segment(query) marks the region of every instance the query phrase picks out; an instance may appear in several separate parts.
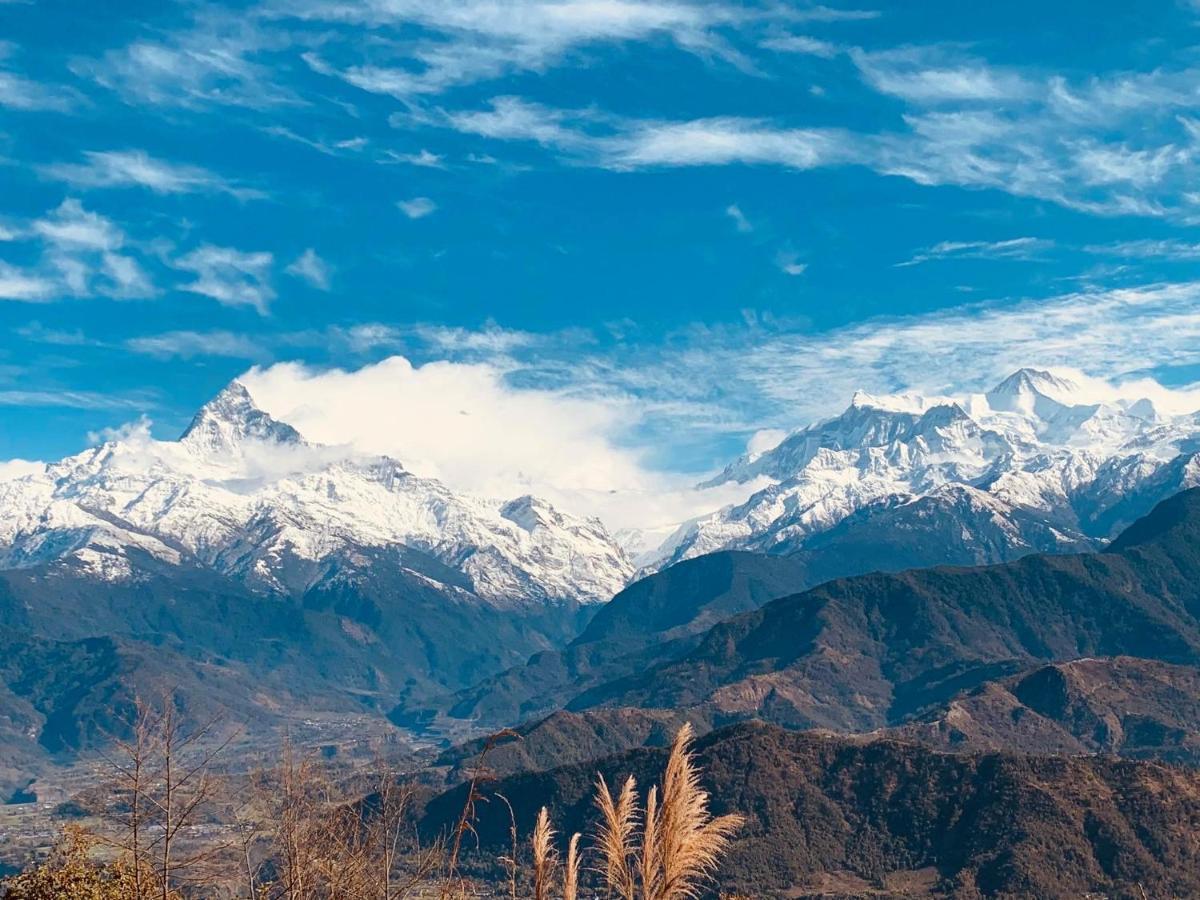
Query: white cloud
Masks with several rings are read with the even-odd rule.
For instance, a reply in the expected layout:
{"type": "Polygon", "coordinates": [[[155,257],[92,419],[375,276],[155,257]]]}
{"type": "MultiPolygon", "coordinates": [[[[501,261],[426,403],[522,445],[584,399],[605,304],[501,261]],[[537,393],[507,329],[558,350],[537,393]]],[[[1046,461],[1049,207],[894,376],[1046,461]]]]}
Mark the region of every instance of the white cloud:
{"type": "Polygon", "coordinates": [[[118,249],[124,242],[124,232],[111,220],[99,214],[85,210],[79,200],[67,199],[55,210],[47,216],[34,222],[31,229],[50,243],[62,248],[73,250],[112,251],[118,249]]]}
{"type": "Polygon", "coordinates": [[[45,470],[45,463],[20,459],[12,459],[0,462],[0,482],[19,478],[40,473],[45,470]]]}
{"type": "Polygon", "coordinates": [[[589,146],[592,139],[581,130],[578,123],[571,121],[576,115],[566,111],[555,109],[512,96],[499,96],[490,101],[491,109],[471,111],[465,110],[445,113],[447,124],[458,131],[501,140],[533,141],[543,145],[563,149],[589,146]]]}
{"type": "Polygon", "coordinates": [[[747,494],[746,488],[695,493],[687,477],[651,471],[642,463],[640,452],[621,446],[621,439],[638,415],[638,407],[620,395],[582,397],[559,391],[513,387],[502,367],[488,363],[432,362],[419,367],[398,356],[355,371],[320,371],[289,363],[251,371],[242,378],[259,405],[318,443],[350,444],[360,452],[390,454],[416,473],[440,478],[455,488],[486,496],[511,497],[534,492],[574,512],[601,516],[612,529],[670,525],[747,494]]]}
{"type": "MultiPolygon", "coordinates": [[[[39,82],[9,70],[0,69],[0,107],[23,112],[36,111],[68,112],[79,105],[81,98],[77,92],[64,86],[39,82]]],[[[15,55],[18,48],[14,44],[0,40],[0,62],[15,55]]]]}
{"type": "Polygon", "coordinates": [[[753,456],[774,448],[788,435],[788,431],[781,429],[763,429],[753,433],[746,444],[746,453],[753,456]]]}
{"type": "Polygon", "coordinates": [[[459,131],[502,140],[531,141],[562,151],[570,158],[617,170],[629,170],[652,167],[745,164],[775,164],[800,169],[851,161],[850,144],[842,133],[826,129],[777,129],[767,121],[734,117],[718,117],[688,121],[627,120],[590,110],[580,111],[556,110],[512,96],[493,98],[490,110],[448,113],[444,122],[459,131]]]}
{"type": "Polygon", "coordinates": [[[726,214],[732,220],[737,231],[744,233],[748,233],[753,230],[753,226],[749,221],[737,204],[731,204],[724,209],[726,214]]]}
{"type": "Polygon", "coordinates": [[[663,423],[661,433],[684,432],[689,421],[710,430],[717,411],[725,411],[716,423],[751,420],[752,430],[769,427],[791,428],[844,407],[856,389],[885,394],[909,389],[939,395],[982,389],[1019,367],[1074,367],[1117,384],[1145,378],[1148,371],[1196,365],[1200,337],[1200,281],[1129,289],[1083,292],[1011,304],[976,304],[919,316],[872,320],[827,332],[707,332],[697,337],[688,351],[646,362],[642,369],[627,361],[600,369],[610,390],[623,386],[653,396],[670,402],[670,424],[663,423]]]}
{"type": "Polygon", "coordinates": [[[276,296],[270,280],[273,258],[270,252],[244,252],[233,248],[204,244],[172,262],[175,268],[196,274],[195,280],[182,286],[183,290],[209,297],[226,306],[251,306],[263,315],[267,313],[270,301],[276,296]]]}
{"type": "Polygon", "coordinates": [[[665,166],[720,165],[734,163],[783,165],[794,169],[808,169],[847,160],[845,149],[836,133],[815,129],[776,129],[764,122],[731,117],[721,117],[684,122],[642,123],[619,137],[606,139],[597,145],[604,165],[617,169],[665,166]]]}
{"type": "Polygon", "coordinates": [[[785,13],[785,17],[794,21],[833,22],[871,20],[879,17],[881,12],[874,10],[838,9],[820,5],[792,9],[785,13]]]}
{"type": "Polygon", "coordinates": [[[126,243],[126,236],[122,228],[110,219],[87,209],[76,199],[67,199],[60,206],[28,224],[22,232],[14,234],[14,239],[34,239],[41,243],[41,253],[37,264],[23,270],[0,261],[0,299],[42,301],[72,297],[105,296],[116,299],[133,299],[151,297],[156,292],[150,277],[134,257],[120,251],[126,243]]]}
{"type": "MultiPolygon", "coordinates": [[[[629,412],[621,445],[643,448],[649,465],[697,470],[722,464],[758,430],[795,428],[844,409],[856,389],[884,395],[907,389],[940,396],[983,390],[1021,366],[1082,369],[1086,375],[1141,390],[1154,372],[1190,371],[1200,360],[1200,281],[1107,291],[1091,290],[1017,303],[977,303],[917,316],[880,318],[820,332],[754,320],[735,327],[699,326],[671,336],[660,346],[633,344],[594,350],[576,343],[530,340],[527,344],[472,351],[471,360],[501,366],[511,384],[551,385],[571,397],[621,398],[629,412]]],[[[1187,408],[1193,393],[1162,393],[1169,408],[1187,408]]],[[[444,349],[447,356],[464,356],[464,351],[444,349]]]]}
{"type": "Polygon", "coordinates": [[[226,331],[201,332],[186,330],[181,330],[130,339],[125,342],[125,347],[133,352],[162,359],[180,358],[185,359],[207,356],[214,356],[253,360],[262,358],[268,355],[257,341],[245,335],[226,331]]]}
{"type": "Polygon", "coordinates": [[[272,125],[262,129],[266,134],[290,140],[308,147],[322,154],[333,157],[339,157],[359,152],[370,142],[364,137],[349,138],[330,142],[323,139],[310,138],[300,134],[288,127],[279,125],[272,125]]]}
{"type": "Polygon", "coordinates": [[[807,264],[799,262],[797,253],[789,251],[783,251],[776,255],[776,264],[780,271],[789,276],[798,276],[803,274],[808,268],[807,264]]]}
{"type": "Polygon", "coordinates": [[[418,153],[402,153],[392,150],[384,151],[387,161],[412,165],[425,168],[445,168],[444,157],[423,148],[418,153]]]}
{"type": "Polygon", "coordinates": [[[328,330],[325,340],[335,345],[343,346],[351,353],[364,354],[381,349],[395,349],[404,345],[403,336],[399,330],[392,326],[379,323],[362,323],[347,328],[335,327],[328,330]]]}
{"type": "Polygon", "coordinates": [[[132,410],[145,409],[149,399],[143,394],[124,397],[102,392],[71,390],[15,390],[0,390],[0,406],[39,408],[60,408],[102,410],[132,410]]]}
{"type": "MultiPolygon", "coordinates": [[[[621,118],[593,108],[578,110],[556,109],[511,96],[496,97],[485,109],[444,111],[428,120],[494,140],[535,142],[560,154],[567,161],[619,170],[739,164],[777,165],[800,170],[841,165],[862,166],[921,184],[984,188],[1048,201],[1091,214],[1166,217],[1189,223],[1200,221],[1194,189],[1200,158],[1200,123],[1185,114],[1200,107],[1194,85],[1199,69],[1116,74],[1071,84],[1064,77],[993,65],[952,46],[849,51],[864,81],[874,90],[897,98],[902,105],[901,125],[870,133],[837,128],[793,127],[783,121],[729,116],[685,120],[621,118]],[[1113,137],[1137,134],[1136,140],[1113,137]]],[[[825,52],[828,48],[798,40],[795,49],[825,52]]]]}
{"type": "Polygon", "coordinates": [[[31,302],[40,302],[54,299],[58,286],[54,280],[13,266],[0,260],[0,300],[31,302]]]}
{"type": "Polygon", "coordinates": [[[118,299],[135,299],[151,297],[157,292],[149,276],[136,259],[130,256],[114,253],[103,253],[99,271],[102,276],[97,289],[100,294],[118,299]]]}
{"type": "Polygon", "coordinates": [[[397,206],[407,217],[414,220],[426,217],[438,209],[437,205],[434,201],[427,197],[417,197],[406,200],[398,201],[397,206]]]}
{"type": "Polygon", "coordinates": [[[842,50],[837,44],[804,35],[788,35],[770,38],[763,41],[761,45],[765,48],[781,52],[810,55],[828,59],[838,55],[842,50]]]}
{"type": "Polygon", "coordinates": [[[47,328],[38,321],[34,321],[15,329],[16,333],[27,340],[53,345],[64,346],[81,346],[91,343],[90,339],[80,330],[76,329],[71,331],[47,328]]]}
{"type": "Polygon", "coordinates": [[[151,432],[152,422],[147,416],[143,415],[137,419],[114,427],[107,427],[94,431],[90,431],[86,436],[88,443],[92,445],[114,442],[130,443],[144,445],[148,445],[152,441],[151,432]]]}
{"type": "Polygon", "coordinates": [[[450,88],[522,71],[542,72],[569,59],[572,50],[589,44],[635,42],[664,36],[687,51],[739,59],[718,32],[722,27],[774,14],[749,10],[736,4],[691,2],[687,0],[561,0],[554,2],[498,3],[482,0],[447,3],[440,0],[405,0],[352,4],[336,0],[293,0],[268,4],[271,15],[330,23],[346,23],[378,29],[393,29],[394,60],[337,66],[310,52],[304,56],[313,71],[340,78],[361,89],[407,99],[441,93],[450,88]]]}
{"type": "Polygon", "coordinates": [[[314,288],[324,291],[329,291],[331,284],[331,269],[327,262],[320,257],[313,248],[307,248],[302,254],[285,269],[285,273],[301,279],[314,288]]]}
{"type": "Polygon", "coordinates": [[[62,163],[45,166],[40,170],[44,176],[82,188],[143,187],[160,194],[213,193],[227,193],[242,199],[264,196],[259,192],[235,186],[218,175],[201,167],[176,164],[157,159],[140,150],[122,151],[85,151],[86,164],[62,163]]]}
{"type": "Polygon", "coordinates": [[[851,52],[851,57],[867,82],[877,91],[921,104],[969,101],[1010,101],[1028,99],[1039,89],[1017,71],[996,68],[976,59],[964,59],[935,47],[908,47],[872,53],[858,48],[851,52]]]}
{"type": "Polygon", "coordinates": [[[618,398],[601,401],[577,400],[551,391],[515,390],[505,383],[505,373],[496,365],[437,362],[417,367],[401,356],[353,372],[311,370],[295,364],[282,364],[246,375],[246,384],[260,404],[318,443],[350,443],[369,453],[393,453],[413,468],[486,493],[520,492],[520,486],[543,482],[568,487],[598,489],[627,482],[638,469],[632,454],[614,448],[608,436],[627,418],[626,405],[618,398]],[[488,484],[506,478],[510,486],[501,490],[488,484]]]}
{"type": "Polygon", "coordinates": [[[1053,248],[1055,243],[1051,240],[1032,237],[1022,237],[995,241],[944,241],[916,253],[911,259],[895,264],[899,267],[911,266],[935,260],[959,258],[982,259],[1006,259],[1027,260],[1036,259],[1038,254],[1053,248]]]}
{"type": "Polygon", "coordinates": [[[1192,243],[1175,239],[1138,239],[1100,245],[1098,244],[1088,245],[1083,248],[1086,252],[1101,255],[1108,255],[1127,258],[1154,258],[1174,261],[1195,260],[1200,259],[1200,243],[1192,243]]]}
{"type": "Polygon", "coordinates": [[[127,102],[171,107],[200,108],[212,106],[234,106],[258,109],[303,103],[295,94],[274,82],[272,67],[255,57],[291,46],[292,35],[275,33],[259,28],[254,16],[222,12],[211,6],[197,8],[197,21],[188,29],[155,40],[143,39],[107,52],[98,59],[77,58],[70,66],[74,72],[120,94],[127,102]]]}

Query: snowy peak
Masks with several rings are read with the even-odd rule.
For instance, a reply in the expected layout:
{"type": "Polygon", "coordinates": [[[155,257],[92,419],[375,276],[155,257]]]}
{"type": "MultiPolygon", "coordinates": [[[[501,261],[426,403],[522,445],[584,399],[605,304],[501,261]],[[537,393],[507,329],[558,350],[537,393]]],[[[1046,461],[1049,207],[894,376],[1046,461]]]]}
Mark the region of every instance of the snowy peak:
{"type": "Polygon", "coordinates": [[[531,533],[538,527],[563,526],[563,517],[547,503],[528,494],[505,503],[500,509],[500,516],[517,525],[525,531],[531,533]]]}
{"type": "Polygon", "coordinates": [[[1073,398],[1077,395],[1079,388],[1072,382],[1046,371],[1023,367],[1006,378],[985,395],[991,410],[998,412],[1009,412],[1041,418],[1051,418],[1065,408],[1076,405],[1073,398]]]}
{"type": "Polygon", "coordinates": [[[1192,485],[1200,456],[1200,414],[1169,415],[1146,400],[1095,402],[1100,391],[1047,371],[1023,367],[986,392],[956,399],[905,395],[877,397],[857,392],[845,412],[791,433],[774,448],[736,460],[705,485],[770,481],[741,503],[685,523],[659,549],[655,566],[729,548],[785,552],[805,546],[855,513],[900,497],[923,500],[963,493],[974,505],[923,502],[912,509],[947,520],[937,534],[959,534],[950,526],[961,523],[985,560],[998,561],[1031,548],[1082,546],[1106,538],[1150,507],[1145,504],[1192,485]]]}
{"type": "Polygon", "coordinates": [[[460,595],[464,590],[501,609],[520,604],[605,601],[624,587],[633,570],[623,551],[599,522],[562,513],[543,500],[526,496],[508,502],[458,493],[440,481],[408,472],[396,460],[305,442],[296,429],[261,410],[243,385],[235,381],[201,409],[179,441],[155,441],[146,434],[135,441],[115,441],[60,461],[20,479],[0,480],[0,569],[83,562],[98,578],[126,580],[140,577],[139,552],[162,564],[198,566],[240,581],[255,591],[300,596],[336,572],[349,573],[362,559],[389,560],[460,595]]]}
{"type": "Polygon", "coordinates": [[[248,441],[281,445],[303,445],[303,437],[291,426],[277,420],[256,406],[248,390],[240,382],[234,380],[199,411],[180,438],[182,444],[203,453],[234,453],[248,441]]]}

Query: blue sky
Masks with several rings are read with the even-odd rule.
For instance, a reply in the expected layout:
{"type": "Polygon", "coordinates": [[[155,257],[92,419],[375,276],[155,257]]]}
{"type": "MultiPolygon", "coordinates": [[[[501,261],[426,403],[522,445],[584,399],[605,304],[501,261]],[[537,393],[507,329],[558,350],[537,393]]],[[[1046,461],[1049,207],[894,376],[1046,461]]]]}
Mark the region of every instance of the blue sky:
{"type": "MultiPolygon", "coordinates": [[[[1114,381],[1149,378],[1184,391],[1200,378],[1200,7],[1183,2],[758,4],[661,0],[264,0],[254,3],[0,2],[0,458],[55,459],[134,421],[161,438],[175,435],[205,399],[248,369],[263,394],[331,440],[355,426],[298,409],[308,397],[374,397],[400,451],[444,395],[460,415],[488,407],[532,432],[581,423],[546,453],[571,457],[572,441],[596,440],[651,470],[698,472],[723,463],[758,432],[770,434],[844,407],[852,390],[976,390],[1020,364],[1069,366],[1114,381]]],[[[486,430],[449,435],[475,453],[486,430]]],[[[480,429],[505,427],[480,413],[480,429]]]]}

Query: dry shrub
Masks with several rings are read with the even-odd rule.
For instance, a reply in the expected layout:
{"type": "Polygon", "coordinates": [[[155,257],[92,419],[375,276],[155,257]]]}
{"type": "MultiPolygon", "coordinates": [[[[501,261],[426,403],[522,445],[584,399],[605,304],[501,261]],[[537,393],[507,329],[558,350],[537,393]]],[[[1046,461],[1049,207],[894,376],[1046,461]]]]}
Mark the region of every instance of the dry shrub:
{"type": "MultiPolygon", "coordinates": [[[[146,900],[161,893],[142,886],[144,879],[135,879],[128,857],[106,864],[93,861],[92,851],[98,842],[96,838],[73,826],[67,826],[59,843],[45,862],[10,879],[0,887],[6,900],[146,900]]],[[[177,894],[169,893],[170,900],[177,900],[177,894]]]]}
{"type": "MultiPolygon", "coordinates": [[[[221,870],[197,875],[198,864],[219,859],[206,848],[195,850],[176,842],[222,782],[210,774],[211,755],[184,753],[192,744],[171,715],[145,719],[118,764],[120,794],[126,801],[117,834],[103,841],[119,853],[114,863],[95,863],[89,854],[100,839],[71,828],[51,860],[0,885],[0,897],[17,900],[179,900],[176,883],[191,897],[230,895],[251,900],[391,900],[435,894],[446,900],[465,898],[471,890],[456,868],[463,835],[473,834],[480,775],[471,780],[463,813],[450,843],[424,848],[403,833],[410,793],[381,763],[366,802],[361,781],[348,785],[335,781],[328,768],[286,746],[276,766],[260,774],[231,825],[238,840],[222,844],[221,870]]],[[[712,817],[691,749],[692,731],[686,724],[675,737],[661,786],[651,787],[641,807],[634,778],[627,779],[615,799],[603,779],[598,779],[595,800],[600,816],[595,848],[598,876],[616,900],[694,900],[743,820],[738,816],[712,817]]],[[[583,857],[580,834],[572,835],[560,860],[548,809],[541,808],[529,840],[531,900],[578,900],[583,857]]],[[[510,899],[518,896],[516,824],[512,823],[513,855],[505,858],[510,899]]]]}

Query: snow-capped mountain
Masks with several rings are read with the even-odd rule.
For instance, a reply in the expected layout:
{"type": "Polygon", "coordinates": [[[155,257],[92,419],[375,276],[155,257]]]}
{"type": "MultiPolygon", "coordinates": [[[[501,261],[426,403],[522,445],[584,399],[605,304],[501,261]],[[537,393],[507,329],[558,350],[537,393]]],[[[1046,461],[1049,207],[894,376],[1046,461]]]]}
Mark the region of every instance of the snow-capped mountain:
{"type": "Polygon", "coordinates": [[[505,502],[457,494],[437,480],[417,476],[389,457],[366,458],[347,449],[307,443],[295,429],[257,408],[244,386],[235,381],[202,409],[178,441],[156,441],[143,434],[112,441],[19,478],[0,481],[0,568],[20,568],[62,561],[80,566],[101,579],[137,579],[140,561],[207,567],[261,591],[300,594],[328,578],[352,578],[356,561],[365,566],[382,551],[395,554],[398,564],[457,591],[500,605],[548,600],[594,602],[606,600],[623,587],[632,573],[630,562],[599,521],[567,517],[542,500],[527,496],[505,502]]]}
{"type": "Polygon", "coordinates": [[[844,541],[849,535],[870,552],[865,536],[885,527],[892,542],[906,531],[954,542],[977,562],[994,562],[1032,551],[1059,551],[1096,546],[1168,494],[1200,484],[1200,415],[1162,415],[1149,400],[1095,403],[1074,382],[1047,372],[1022,368],[985,393],[960,399],[911,396],[875,397],[859,392],[842,414],[794,432],[772,449],[736,460],[704,486],[766,478],[771,483],[741,503],[684,524],[664,545],[655,568],[719,549],[737,548],[776,552],[821,546],[835,535],[844,541]]]}

